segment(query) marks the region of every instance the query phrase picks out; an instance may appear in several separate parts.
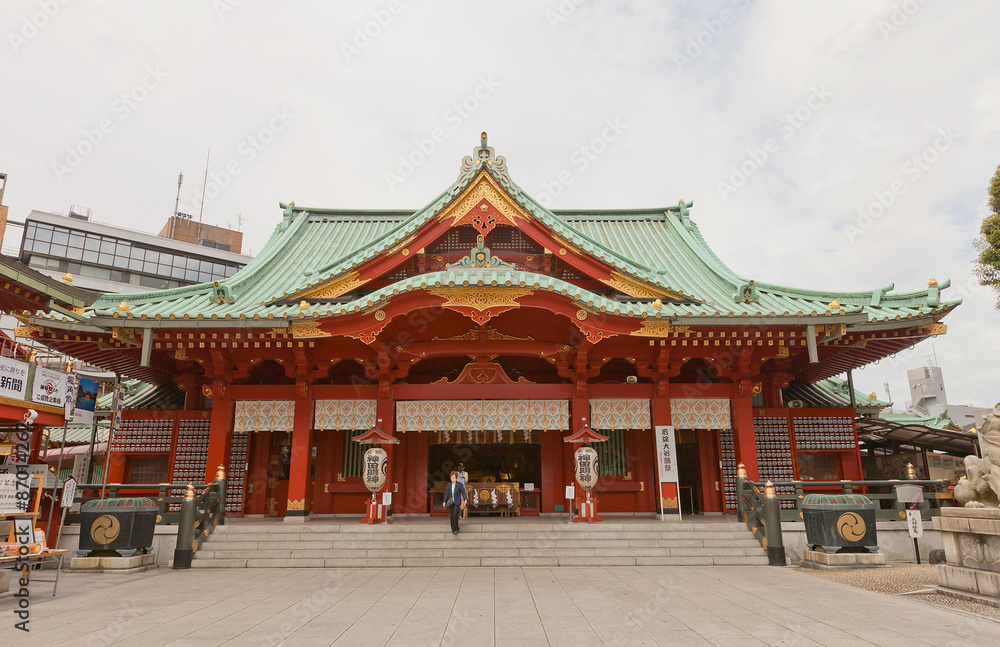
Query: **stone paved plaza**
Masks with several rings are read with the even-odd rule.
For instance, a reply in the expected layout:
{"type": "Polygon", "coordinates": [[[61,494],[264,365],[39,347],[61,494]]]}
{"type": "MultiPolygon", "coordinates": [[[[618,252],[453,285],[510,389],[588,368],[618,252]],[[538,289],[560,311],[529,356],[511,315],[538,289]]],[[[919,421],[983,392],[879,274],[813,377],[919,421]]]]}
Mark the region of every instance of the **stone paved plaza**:
{"type": "Polygon", "coordinates": [[[565,568],[237,569],[172,571],[165,569],[134,575],[63,574],[58,597],[51,598],[51,584],[33,585],[29,635],[14,629],[13,599],[0,599],[0,645],[49,647],[110,645],[283,646],[451,645],[478,646],[704,645],[737,646],[771,645],[991,646],[1000,645],[1000,623],[912,600],[869,592],[776,567],[653,567],[565,568]]]}

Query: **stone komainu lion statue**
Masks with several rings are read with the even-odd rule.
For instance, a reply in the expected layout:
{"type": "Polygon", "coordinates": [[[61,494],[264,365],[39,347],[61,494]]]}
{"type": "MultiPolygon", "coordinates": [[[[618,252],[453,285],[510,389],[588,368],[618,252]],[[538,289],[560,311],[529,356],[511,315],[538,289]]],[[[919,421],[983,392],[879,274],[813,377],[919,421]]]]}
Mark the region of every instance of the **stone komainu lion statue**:
{"type": "Polygon", "coordinates": [[[967,478],[959,481],[954,490],[955,499],[966,507],[1000,507],[1000,408],[994,408],[984,421],[979,430],[979,438],[983,459],[968,455],[964,460],[967,474],[967,478]]]}

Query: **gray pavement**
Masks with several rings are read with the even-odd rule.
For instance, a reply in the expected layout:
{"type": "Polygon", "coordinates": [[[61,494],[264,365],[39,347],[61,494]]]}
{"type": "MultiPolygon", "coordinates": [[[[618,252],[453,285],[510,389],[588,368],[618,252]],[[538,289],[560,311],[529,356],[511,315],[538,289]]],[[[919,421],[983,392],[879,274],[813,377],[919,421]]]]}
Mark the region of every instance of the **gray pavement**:
{"type": "Polygon", "coordinates": [[[51,584],[32,584],[30,634],[13,629],[15,601],[9,597],[0,599],[0,645],[51,647],[112,645],[257,646],[407,646],[440,645],[483,646],[700,645],[749,646],[798,645],[855,646],[1000,646],[1000,623],[913,600],[866,591],[776,567],[670,567],[536,568],[235,569],[174,571],[165,569],[134,575],[62,574],[59,596],[51,598],[51,584]]]}

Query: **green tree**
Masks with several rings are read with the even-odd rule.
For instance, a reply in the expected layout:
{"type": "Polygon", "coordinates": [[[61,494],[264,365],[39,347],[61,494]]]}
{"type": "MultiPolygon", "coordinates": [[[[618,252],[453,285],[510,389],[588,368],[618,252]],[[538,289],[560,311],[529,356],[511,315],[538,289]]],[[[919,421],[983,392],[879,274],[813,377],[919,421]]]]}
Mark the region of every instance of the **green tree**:
{"type": "Polygon", "coordinates": [[[989,203],[992,213],[984,219],[980,231],[980,235],[974,242],[974,247],[978,253],[974,271],[981,285],[991,287],[999,294],[996,306],[1000,310],[1000,166],[998,166],[989,188],[989,203]]]}

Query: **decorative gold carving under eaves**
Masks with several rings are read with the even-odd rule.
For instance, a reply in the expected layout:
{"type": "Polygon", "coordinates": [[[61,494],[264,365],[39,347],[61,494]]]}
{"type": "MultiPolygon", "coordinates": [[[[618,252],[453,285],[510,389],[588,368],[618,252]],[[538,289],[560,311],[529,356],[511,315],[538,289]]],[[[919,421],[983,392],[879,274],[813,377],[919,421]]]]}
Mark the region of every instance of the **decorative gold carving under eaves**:
{"type": "Polygon", "coordinates": [[[133,328],[116,327],[112,329],[112,338],[131,345],[139,345],[141,342],[142,333],[133,328]]]}
{"type": "Polygon", "coordinates": [[[603,282],[609,286],[618,291],[633,297],[640,298],[660,298],[683,299],[680,295],[674,294],[642,281],[633,278],[616,271],[612,273],[611,277],[603,282]]]}
{"type": "Polygon", "coordinates": [[[313,321],[301,322],[292,322],[291,329],[293,339],[309,339],[327,337],[332,336],[328,333],[323,331],[317,322],[313,321]]]}
{"type": "Polygon", "coordinates": [[[351,291],[363,285],[366,282],[359,279],[359,273],[356,271],[352,271],[327,281],[306,291],[301,292],[293,296],[294,299],[304,298],[309,299],[330,299],[338,297],[351,291]]]}
{"type": "MultiPolygon", "coordinates": [[[[532,336],[524,337],[518,337],[504,334],[490,326],[485,329],[485,338],[489,341],[534,341],[532,336]]],[[[477,327],[473,327],[466,332],[456,336],[444,338],[434,337],[433,341],[479,341],[481,328],[477,327]]]]}
{"type": "Polygon", "coordinates": [[[936,324],[932,324],[920,327],[920,331],[930,336],[936,336],[946,334],[947,330],[947,325],[938,323],[934,323],[936,324]]]}
{"type": "Polygon", "coordinates": [[[534,294],[534,289],[508,288],[457,288],[443,288],[429,289],[428,293],[445,299],[444,307],[456,308],[465,307],[480,311],[486,310],[493,307],[520,307],[517,299],[534,294]]]}
{"type": "Polygon", "coordinates": [[[676,332],[685,332],[679,327],[674,327],[670,321],[652,320],[643,320],[641,328],[631,333],[632,336],[655,337],[667,337],[676,332]]]}
{"type": "Polygon", "coordinates": [[[485,198],[512,226],[517,226],[517,219],[528,220],[529,216],[520,205],[513,201],[488,173],[480,173],[477,179],[460,196],[444,209],[437,219],[442,221],[452,217],[451,227],[455,225],[480,202],[485,198]]]}
{"type": "Polygon", "coordinates": [[[39,325],[29,323],[23,326],[19,326],[14,328],[15,337],[31,337],[33,333],[44,333],[44,327],[39,325]]]}
{"type": "Polygon", "coordinates": [[[287,510],[293,510],[300,511],[304,510],[305,504],[305,499],[293,500],[289,499],[287,502],[287,510]]]}

